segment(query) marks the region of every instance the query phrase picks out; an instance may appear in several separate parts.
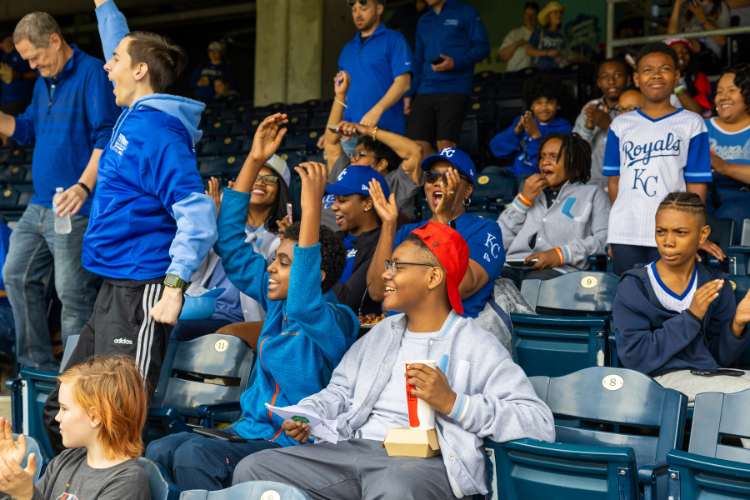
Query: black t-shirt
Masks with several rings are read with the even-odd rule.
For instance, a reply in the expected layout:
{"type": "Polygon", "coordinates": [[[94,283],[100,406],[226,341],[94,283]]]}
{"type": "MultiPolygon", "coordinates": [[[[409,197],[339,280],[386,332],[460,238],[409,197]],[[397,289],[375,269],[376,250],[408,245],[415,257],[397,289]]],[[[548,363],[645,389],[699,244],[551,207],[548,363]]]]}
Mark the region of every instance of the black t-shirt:
{"type": "Polygon", "coordinates": [[[426,5],[421,11],[417,11],[416,6],[416,2],[403,5],[398,8],[385,25],[390,29],[397,30],[405,37],[413,52],[415,49],[416,35],[418,20],[429,10],[426,5]]]}

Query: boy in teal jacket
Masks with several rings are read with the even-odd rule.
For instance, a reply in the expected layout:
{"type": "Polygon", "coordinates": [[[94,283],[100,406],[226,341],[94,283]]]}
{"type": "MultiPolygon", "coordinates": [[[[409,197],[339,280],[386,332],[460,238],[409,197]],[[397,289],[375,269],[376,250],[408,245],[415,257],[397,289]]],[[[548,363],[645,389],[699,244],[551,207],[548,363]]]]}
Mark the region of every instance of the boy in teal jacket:
{"type": "Polygon", "coordinates": [[[145,455],[165,467],[181,490],[200,489],[214,491],[231,485],[234,466],[244,457],[264,449],[297,444],[282,431],[283,420],[266,409],[264,403],[282,407],[293,405],[324,388],[327,370],[334,369],[356,337],[360,323],[350,308],[338,304],[332,289],[346,266],[346,249],[334,232],[321,225],[321,200],[327,186],[327,168],[320,163],[305,163],[296,168],[302,179],[302,220],[286,229],[274,261],[266,268],[266,260],[245,244],[244,223],[254,184],[262,167],[278,147],[286,131],[279,128],[287,122],[286,115],[277,114],[266,119],[258,128],[251,151],[232,189],[225,189],[218,221],[219,240],[216,246],[217,253],[222,259],[227,276],[238,289],[260,303],[267,314],[257,345],[256,379],[241,397],[242,417],[226,431],[249,441],[242,443],[207,438],[191,433],[180,433],[151,442],[145,455]]]}

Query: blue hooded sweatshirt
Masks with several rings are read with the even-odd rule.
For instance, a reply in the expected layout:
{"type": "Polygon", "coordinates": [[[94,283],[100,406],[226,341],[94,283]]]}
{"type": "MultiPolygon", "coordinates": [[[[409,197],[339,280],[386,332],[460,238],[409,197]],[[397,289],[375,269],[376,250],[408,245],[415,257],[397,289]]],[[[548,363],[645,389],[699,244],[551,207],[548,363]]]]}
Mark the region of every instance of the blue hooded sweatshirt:
{"type": "MultiPolygon", "coordinates": [[[[204,187],[197,169],[195,144],[203,135],[197,128],[205,104],[180,97],[161,94],[152,94],[140,98],[121,114],[99,162],[97,189],[91,209],[91,216],[83,247],[83,265],[89,270],[106,278],[129,280],[149,280],[173,274],[188,282],[216,240],[216,207],[212,199],[204,194],[204,187]]],[[[103,4],[96,10],[106,58],[110,58],[117,45],[128,32],[127,23],[112,0],[103,4]]]]}
{"type": "Polygon", "coordinates": [[[543,124],[536,119],[541,136],[534,140],[525,129],[520,136],[514,130],[521,118],[520,115],[508,129],[496,135],[490,142],[491,151],[497,158],[506,159],[515,156],[514,164],[507,170],[513,173],[515,177],[526,174],[535,174],[540,172],[536,162],[536,158],[542,138],[548,134],[556,132],[563,133],[569,133],[573,130],[569,122],[563,118],[557,117],[551,123],[543,124]]]}
{"type": "Polygon", "coordinates": [[[321,255],[320,243],[314,246],[300,248],[295,244],[290,276],[288,298],[283,301],[272,301],[266,296],[269,278],[264,257],[251,249],[245,242],[245,221],[251,195],[226,188],[224,192],[218,223],[220,237],[215,249],[222,260],[227,277],[239,290],[258,302],[267,313],[262,332],[258,340],[258,363],[254,369],[256,375],[252,385],[241,395],[242,418],[232,426],[243,438],[269,440],[284,446],[300,444],[286,436],[281,427],[283,420],[266,409],[264,403],[282,407],[296,404],[301,400],[321,391],[327,383],[326,379],[341,360],[349,346],[355,341],[360,322],[350,308],[339,304],[333,291],[322,293],[320,281],[321,255]]]}
{"type": "MultiPolygon", "coordinates": [[[[624,366],[651,376],[670,371],[694,369],[713,372],[720,368],[729,368],[736,365],[748,342],[747,328],[741,337],[736,338],[730,329],[736,311],[736,302],[732,287],[725,283],[718,296],[709,306],[701,321],[688,310],[679,313],[665,309],[655,294],[646,267],[629,270],[622,275],[616,294],[613,310],[618,357],[624,366]]],[[[714,279],[728,279],[728,274],[708,270],[697,263],[698,268],[697,279],[697,289],[714,279]]]]}

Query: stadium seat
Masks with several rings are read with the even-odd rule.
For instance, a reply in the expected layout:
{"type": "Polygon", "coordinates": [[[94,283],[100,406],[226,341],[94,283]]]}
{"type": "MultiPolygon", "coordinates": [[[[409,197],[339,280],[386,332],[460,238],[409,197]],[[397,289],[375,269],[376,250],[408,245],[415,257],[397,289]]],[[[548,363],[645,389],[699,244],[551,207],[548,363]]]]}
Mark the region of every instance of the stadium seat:
{"type": "Polygon", "coordinates": [[[750,450],[739,446],[730,446],[726,438],[750,438],[750,389],[742,392],[732,394],[714,393],[701,393],[696,396],[693,417],[693,421],[688,451],[684,452],[678,446],[667,455],[669,481],[668,494],[670,500],[710,500],[750,498],[750,450]]]}
{"type": "Polygon", "coordinates": [[[203,428],[213,428],[215,421],[234,422],[240,417],[240,397],[251,381],[251,374],[254,364],[254,353],[243,339],[229,335],[210,334],[188,342],[170,342],[157,389],[152,399],[148,414],[149,426],[149,440],[169,434],[191,430],[198,425],[189,423],[187,419],[201,420],[203,428]],[[209,379],[231,379],[235,385],[219,385],[205,381],[209,379]]]}
{"type": "Polygon", "coordinates": [[[478,206],[480,211],[497,212],[495,219],[502,208],[512,202],[514,195],[515,178],[512,176],[506,176],[494,170],[490,170],[486,167],[479,174],[471,197],[472,203],[478,206]]]}
{"type": "Polygon", "coordinates": [[[544,281],[536,280],[527,280],[522,283],[522,293],[536,311],[546,315],[511,314],[513,329],[513,358],[529,376],[562,376],[591,366],[605,366],[608,356],[606,345],[610,327],[612,307],[619,279],[612,274],[589,271],[577,271],[544,281]]]}
{"type": "Polygon", "coordinates": [[[479,127],[476,119],[466,119],[463,123],[460,134],[459,144],[458,147],[470,155],[477,155],[479,152],[479,127]]]}
{"type": "Polygon", "coordinates": [[[13,432],[22,433],[35,439],[41,451],[48,457],[53,457],[54,454],[49,442],[42,419],[42,410],[49,394],[54,390],[57,384],[57,377],[67,363],[79,339],[79,335],[73,335],[68,338],[61,363],[60,372],[49,372],[28,368],[21,369],[19,378],[8,380],[5,386],[11,390],[11,407],[13,432]]]}
{"type": "Polygon", "coordinates": [[[18,205],[22,207],[26,207],[29,203],[34,194],[34,189],[33,185],[25,184],[15,184],[9,187],[19,192],[18,205]]]}
{"type": "Polygon", "coordinates": [[[309,496],[303,491],[293,486],[282,483],[270,481],[250,481],[233,486],[219,491],[191,490],[182,492],[179,498],[181,500],[296,500],[311,500],[309,496]]]}
{"type": "Polygon", "coordinates": [[[474,75],[473,81],[474,85],[489,83],[493,84],[502,80],[503,74],[492,71],[482,71],[474,75]]]}
{"type": "Polygon", "coordinates": [[[223,103],[213,103],[207,105],[203,113],[205,116],[218,118],[221,114],[224,109],[226,109],[226,105],[223,103]]]}
{"type": "Polygon", "coordinates": [[[202,145],[200,151],[201,154],[232,153],[242,151],[243,141],[234,137],[230,137],[220,137],[213,140],[201,141],[202,145]]]}
{"type": "Polygon", "coordinates": [[[26,167],[22,165],[18,165],[14,164],[0,170],[0,179],[6,182],[13,183],[26,182],[26,178],[27,172],[26,167]]]}
{"type": "Polygon", "coordinates": [[[205,159],[200,161],[199,166],[199,173],[203,176],[219,176],[225,173],[228,175],[236,175],[240,171],[244,161],[244,156],[233,155],[214,159],[205,159]]]}
{"type": "Polygon", "coordinates": [[[0,208],[7,208],[14,207],[18,206],[18,200],[21,194],[16,190],[14,190],[11,186],[7,186],[0,194],[0,208]]]}
{"type": "Polygon", "coordinates": [[[221,117],[237,117],[237,118],[251,114],[254,112],[252,105],[248,103],[234,103],[229,109],[221,110],[221,117]]]}
{"type": "Polygon", "coordinates": [[[262,119],[255,117],[257,118],[250,118],[231,125],[231,133],[235,135],[247,135],[249,136],[254,135],[259,125],[262,121],[262,119]]]}
{"type": "Polygon", "coordinates": [[[289,132],[286,136],[284,146],[285,149],[311,149],[316,147],[320,136],[324,132],[319,130],[317,131],[308,131],[294,134],[289,132]]]}
{"type": "Polygon", "coordinates": [[[730,274],[737,275],[750,275],[750,247],[746,246],[730,246],[728,249],[728,254],[729,270],[730,274]]]}
{"type": "Polygon", "coordinates": [[[306,161],[307,161],[307,157],[304,151],[296,150],[277,150],[277,155],[287,162],[288,167],[291,171],[297,166],[306,161]]]}
{"type": "Polygon", "coordinates": [[[289,105],[287,112],[288,114],[307,113],[311,113],[315,111],[320,105],[322,101],[315,99],[289,105]]]}
{"type": "MultiPolygon", "coordinates": [[[[20,467],[26,468],[28,464],[28,458],[31,453],[35,454],[37,469],[33,479],[35,484],[42,476],[47,466],[51,460],[45,453],[37,440],[30,436],[25,436],[26,444],[27,445],[26,454],[20,467]]],[[[18,442],[19,435],[17,432],[12,434],[14,441],[18,442]]]]}
{"type": "Polygon", "coordinates": [[[180,497],[180,492],[177,486],[170,480],[168,475],[161,466],[146,458],[142,457],[138,459],[138,463],[146,472],[148,476],[148,482],[151,495],[151,500],[176,500],[180,497]]]}
{"type": "Polygon", "coordinates": [[[275,103],[260,107],[255,107],[253,111],[253,115],[263,115],[264,118],[273,114],[283,112],[286,110],[287,106],[283,103],[275,103]]]}
{"type": "Polygon", "coordinates": [[[496,113],[495,117],[496,127],[498,132],[505,130],[513,124],[514,120],[522,115],[524,111],[523,106],[523,101],[519,98],[515,98],[513,99],[504,99],[496,101],[496,113]]]}
{"type": "Polygon", "coordinates": [[[282,126],[291,131],[295,131],[306,127],[308,122],[306,115],[290,115],[288,118],[288,123],[282,126]]]}
{"type": "Polygon", "coordinates": [[[483,101],[490,101],[494,99],[496,94],[496,90],[495,86],[491,83],[475,83],[472,89],[472,98],[477,99],[483,101]]]}
{"type": "MultiPolygon", "coordinates": [[[[710,226],[711,230],[708,240],[719,246],[726,256],[730,254],[729,248],[732,242],[736,222],[732,219],[723,219],[717,218],[709,214],[706,217],[706,224],[710,226]]],[[[715,257],[704,252],[702,252],[705,262],[708,262],[709,266],[720,269],[727,271],[728,259],[725,259],[724,263],[720,263],[715,257]]],[[[735,274],[744,274],[742,273],[732,273],[735,274]]]]}
{"type": "Polygon", "coordinates": [[[499,444],[485,438],[490,474],[491,498],[502,498],[506,500],[546,499],[553,500],[667,500],[667,454],[682,445],[688,397],[674,390],[663,388],[649,377],[636,371],[607,367],[594,367],[556,378],[539,377],[532,382],[537,394],[550,408],[555,418],[555,442],[524,439],[499,444]],[[639,487],[644,487],[644,496],[639,495],[639,487]]]}
{"type": "Polygon", "coordinates": [[[494,125],[495,109],[494,103],[488,100],[481,100],[477,101],[471,101],[465,117],[475,119],[479,122],[487,122],[494,125]]]}
{"type": "MultiPolygon", "coordinates": [[[[209,136],[223,136],[229,133],[231,128],[234,125],[225,121],[215,121],[206,124],[203,128],[203,131],[209,136]]],[[[198,144],[201,144],[205,141],[202,141],[198,144]]]]}
{"type": "Polygon", "coordinates": [[[311,118],[308,123],[308,127],[312,129],[321,130],[325,129],[328,124],[329,115],[318,115],[311,118]]]}

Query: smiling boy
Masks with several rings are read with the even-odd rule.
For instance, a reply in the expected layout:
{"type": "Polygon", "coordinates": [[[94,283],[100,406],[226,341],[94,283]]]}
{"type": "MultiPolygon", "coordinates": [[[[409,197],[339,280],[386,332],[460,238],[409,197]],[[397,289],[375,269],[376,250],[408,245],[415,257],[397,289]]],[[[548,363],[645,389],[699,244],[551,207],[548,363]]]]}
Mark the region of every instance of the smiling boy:
{"type": "Polygon", "coordinates": [[[608,187],[610,199],[613,205],[610,213],[608,242],[611,246],[614,274],[620,275],[637,264],[654,261],[659,256],[654,239],[654,216],[660,201],[670,192],[684,190],[698,194],[705,203],[707,183],[712,181],[707,128],[699,115],[670,105],[672,91],[680,75],[674,50],[663,42],[646,44],[637,54],[634,81],[644,97],[643,106],[635,112],[622,114],[614,119],[608,133],[603,170],[604,176],[609,176],[608,187]]]}

